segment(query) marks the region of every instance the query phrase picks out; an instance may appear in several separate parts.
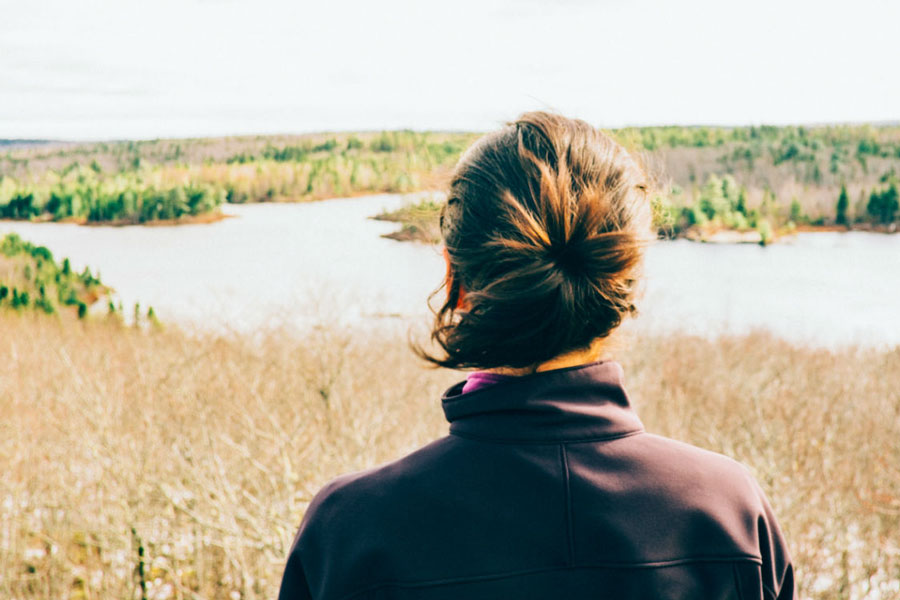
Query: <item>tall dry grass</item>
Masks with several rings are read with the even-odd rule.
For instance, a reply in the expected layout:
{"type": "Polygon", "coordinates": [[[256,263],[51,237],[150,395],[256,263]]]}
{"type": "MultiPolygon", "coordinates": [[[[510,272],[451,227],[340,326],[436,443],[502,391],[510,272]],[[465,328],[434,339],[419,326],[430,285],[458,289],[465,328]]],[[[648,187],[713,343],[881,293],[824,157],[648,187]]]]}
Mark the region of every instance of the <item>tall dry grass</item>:
{"type": "MultiPolygon", "coordinates": [[[[290,541],[310,497],[328,478],[395,458],[447,431],[437,398],[461,374],[424,369],[409,353],[402,335],[378,335],[322,327],[300,338],[274,332],[256,337],[188,335],[175,329],[143,331],[100,322],[83,323],[0,313],[0,598],[273,598],[290,541]]],[[[804,598],[892,598],[900,594],[900,351],[812,351],[759,334],[711,341],[688,337],[636,338],[616,354],[625,366],[629,388],[648,429],[731,455],[751,466],[769,495],[792,547],[804,598]]]]}

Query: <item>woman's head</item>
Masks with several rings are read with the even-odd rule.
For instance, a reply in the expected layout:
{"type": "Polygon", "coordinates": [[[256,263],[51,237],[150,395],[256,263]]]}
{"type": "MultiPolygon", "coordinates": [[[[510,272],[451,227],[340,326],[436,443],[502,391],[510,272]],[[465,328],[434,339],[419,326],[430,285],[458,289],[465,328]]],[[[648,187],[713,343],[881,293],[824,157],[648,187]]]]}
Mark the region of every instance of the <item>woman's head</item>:
{"type": "Polygon", "coordinates": [[[608,336],[635,307],[632,302],[644,247],[653,238],[648,188],[643,171],[620,145],[583,121],[542,112],[530,112],[499,131],[485,135],[469,148],[456,166],[441,217],[441,230],[448,257],[447,300],[437,312],[432,336],[446,355],[424,357],[437,364],[453,368],[530,367],[566,353],[589,347],[596,339],[608,336]]]}

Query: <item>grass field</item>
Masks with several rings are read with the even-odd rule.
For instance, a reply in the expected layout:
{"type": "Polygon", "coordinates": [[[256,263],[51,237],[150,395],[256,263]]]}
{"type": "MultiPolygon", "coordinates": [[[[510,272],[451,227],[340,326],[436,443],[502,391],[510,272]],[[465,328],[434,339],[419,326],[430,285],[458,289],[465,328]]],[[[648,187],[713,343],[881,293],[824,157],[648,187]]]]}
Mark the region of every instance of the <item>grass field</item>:
{"type": "MultiPolygon", "coordinates": [[[[438,395],[462,374],[425,369],[413,358],[403,337],[321,327],[299,338],[273,332],[255,337],[187,334],[175,328],[127,329],[116,322],[0,312],[0,597],[18,599],[61,598],[274,598],[288,547],[308,501],[321,485],[336,475],[391,460],[446,432],[438,395]]],[[[629,390],[647,429],[733,456],[750,466],[767,492],[789,540],[803,598],[897,598],[900,589],[900,350],[831,352],[798,348],[764,334],[713,340],[679,336],[621,339],[614,356],[624,364],[629,390]]]]}

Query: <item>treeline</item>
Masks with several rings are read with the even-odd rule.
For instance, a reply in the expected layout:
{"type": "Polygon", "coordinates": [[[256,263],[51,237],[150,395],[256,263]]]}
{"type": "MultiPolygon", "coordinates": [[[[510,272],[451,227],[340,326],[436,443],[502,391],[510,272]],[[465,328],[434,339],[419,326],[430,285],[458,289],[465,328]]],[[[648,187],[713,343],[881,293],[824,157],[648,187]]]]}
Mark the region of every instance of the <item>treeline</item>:
{"type": "Polygon", "coordinates": [[[464,148],[480,134],[463,132],[422,132],[401,130],[395,131],[254,136],[189,139],[149,140],[71,144],[57,143],[28,148],[14,148],[0,154],[0,175],[23,179],[40,176],[49,171],[59,172],[73,166],[88,166],[110,173],[151,170],[161,167],[182,167],[229,163],[238,163],[269,159],[280,161],[302,161],[327,154],[352,154],[361,155],[395,153],[428,155],[436,163],[454,162],[464,148]]]}
{"type": "Polygon", "coordinates": [[[223,164],[206,165],[199,170],[201,180],[221,183],[227,191],[228,202],[239,203],[277,200],[300,201],[369,193],[402,193],[438,186],[440,178],[451,170],[462,152],[477,136],[472,134],[446,135],[435,139],[433,134],[410,131],[392,131],[378,134],[363,140],[355,133],[321,140],[305,139],[297,143],[278,146],[269,144],[254,152],[241,152],[228,157],[223,164]]]}
{"type": "Polygon", "coordinates": [[[345,157],[350,154],[360,155],[370,153],[378,154],[393,153],[402,153],[421,156],[426,163],[436,165],[454,163],[471,140],[472,134],[460,134],[441,141],[432,140],[430,134],[408,130],[400,131],[385,131],[365,141],[356,134],[350,134],[342,138],[332,137],[317,142],[311,139],[304,139],[295,144],[276,146],[269,143],[257,153],[242,152],[229,157],[225,162],[232,163],[243,163],[266,159],[282,162],[302,162],[319,153],[340,154],[345,157]]]}
{"type": "Polygon", "coordinates": [[[898,179],[888,174],[880,179],[881,186],[874,189],[867,196],[863,193],[856,205],[852,208],[846,184],[842,186],[834,201],[834,216],[831,220],[821,216],[813,218],[805,212],[804,207],[795,195],[788,204],[779,201],[771,190],[764,190],[761,202],[751,208],[748,188],[737,183],[731,174],[720,177],[710,175],[705,184],[689,197],[679,186],[673,186],[668,194],[660,194],[655,199],[655,213],[661,237],[678,237],[693,228],[712,230],[721,229],[740,231],[756,230],[759,234],[761,243],[766,244],[780,233],[792,232],[800,225],[822,226],[827,225],[882,227],[891,226],[900,215],[898,179]]]}
{"type": "MultiPolygon", "coordinates": [[[[87,314],[89,306],[111,291],[87,267],[79,273],[73,270],[67,258],[60,263],[56,262],[50,250],[23,240],[17,234],[8,234],[0,239],[0,309],[21,310],[32,309],[42,313],[53,314],[67,308],[83,319],[87,314]]],[[[110,302],[110,312],[117,312],[116,307],[110,302]]]]}
{"type": "MultiPolygon", "coordinates": [[[[268,142],[256,150],[232,154],[217,161],[207,159],[193,164],[177,163],[148,164],[138,153],[112,172],[106,171],[102,160],[89,154],[79,156],[92,159],[86,167],[78,161],[19,178],[0,174],[0,218],[61,220],[71,218],[88,222],[144,223],[162,219],[168,220],[211,213],[223,202],[238,203],[276,201],[302,201],[368,193],[395,192],[402,193],[439,185],[438,180],[449,172],[464,148],[476,137],[472,134],[433,134],[408,131],[393,131],[366,136],[347,134],[322,140],[302,139],[298,143],[278,146],[268,142]]],[[[142,147],[135,142],[123,147],[131,153],[142,147]]],[[[85,150],[76,148],[70,151],[76,154],[85,150]]]]}
{"type": "Polygon", "coordinates": [[[158,177],[124,173],[107,176],[96,170],[77,167],[59,173],[51,172],[36,182],[28,183],[5,177],[0,180],[0,218],[35,220],[63,220],[70,219],[94,223],[139,223],[206,214],[216,209],[225,199],[225,191],[219,186],[194,181],[164,180],[158,177]]]}
{"type": "Polygon", "coordinates": [[[759,156],[763,153],[755,148],[771,148],[768,152],[775,161],[791,160],[796,157],[807,160],[810,153],[826,147],[860,155],[879,156],[900,158],[900,125],[879,126],[867,125],[784,126],[708,127],[663,126],[659,127],[631,127],[615,130],[616,137],[629,145],[651,151],[663,148],[696,147],[720,147],[731,144],[739,144],[741,148],[753,148],[752,154],[759,156]]]}
{"type": "MultiPolygon", "coordinates": [[[[889,224],[893,223],[900,208],[900,195],[896,178],[889,180],[889,184],[886,188],[879,190],[873,190],[870,195],[866,207],[867,212],[873,219],[882,224],[889,224]]],[[[845,206],[845,201],[839,199],[837,221],[843,223],[848,223],[846,212],[842,212],[842,206],[845,206]]],[[[842,189],[842,198],[846,196],[846,189],[842,189]]],[[[862,217],[857,217],[857,221],[862,221],[862,217]]]]}
{"type": "MultiPolygon", "coordinates": [[[[19,148],[0,155],[0,217],[22,219],[74,219],[98,223],[111,222],[138,223],[208,214],[223,202],[303,201],[371,193],[398,193],[441,188],[462,152],[479,133],[392,131],[182,140],[156,140],[19,148]]],[[[889,228],[898,219],[893,192],[900,167],[900,126],[840,126],[812,127],[652,127],[615,129],[611,134],[641,157],[657,188],[664,191],[670,209],[663,211],[675,232],[700,225],[779,230],[791,224],[868,224],[889,228]],[[739,211],[736,197],[724,201],[709,194],[724,178],[731,178],[739,194],[743,191],[745,208],[739,211]],[[841,193],[847,196],[841,213],[836,202],[841,193]]]]}
{"type": "MultiPolygon", "coordinates": [[[[707,235],[722,230],[757,233],[759,244],[766,245],[780,235],[793,232],[800,226],[840,225],[848,228],[857,225],[873,228],[893,224],[900,214],[900,198],[898,178],[885,176],[882,181],[883,187],[873,190],[852,208],[846,186],[842,187],[835,201],[835,218],[828,223],[822,216],[812,220],[796,197],[786,207],[767,189],[758,205],[751,205],[748,189],[738,184],[732,175],[719,176],[711,175],[696,194],[689,195],[680,187],[674,186],[666,193],[656,193],[653,198],[654,222],[661,238],[691,237],[705,240],[707,235]]],[[[438,219],[442,203],[427,197],[414,203],[377,215],[375,219],[400,223],[401,229],[383,236],[401,241],[419,241],[437,244],[440,240],[438,219]]]]}

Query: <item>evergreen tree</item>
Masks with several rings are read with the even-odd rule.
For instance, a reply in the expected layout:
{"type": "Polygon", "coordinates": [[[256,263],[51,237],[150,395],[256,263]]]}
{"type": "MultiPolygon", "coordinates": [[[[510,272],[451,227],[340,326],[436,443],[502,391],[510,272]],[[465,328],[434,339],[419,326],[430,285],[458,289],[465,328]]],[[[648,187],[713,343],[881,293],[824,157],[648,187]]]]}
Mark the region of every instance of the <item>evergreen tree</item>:
{"type": "Polygon", "coordinates": [[[738,197],[737,202],[735,209],[739,212],[745,215],[747,214],[747,191],[745,186],[741,186],[738,197]]]}
{"type": "Polygon", "coordinates": [[[836,208],[836,223],[840,225],[848,225],[847,211],[849,204],[849,199],[845,183],[841,185],[841,189],[836,208]]]}
{"type": "Polygon", "coordinates": [[[894,221],[895,214],[900,208],[900,191],[898,191],[897,182],[892,182],[888,189],[884,191],[882,200],[883,204],[882,211],[882,219],[884,223],[890,223],[894,221]]]}
{"type": "Polygon", "coordinates": [[[157,329],[161,328],[161,323],[160,323],[152,306],[149,306],[147,313],[147,320],[149,324],[153,327],[157,329]]]}
{"type": "Polygon", "coordinates": [[[893,222],[895,213],[900,209],[900,193],[895,182],[892,182],[888,188],[879,192],[874,191],[871,193],[867,207],[867,212],[877,220],[884,224],[888,224],[893,222]]]}

